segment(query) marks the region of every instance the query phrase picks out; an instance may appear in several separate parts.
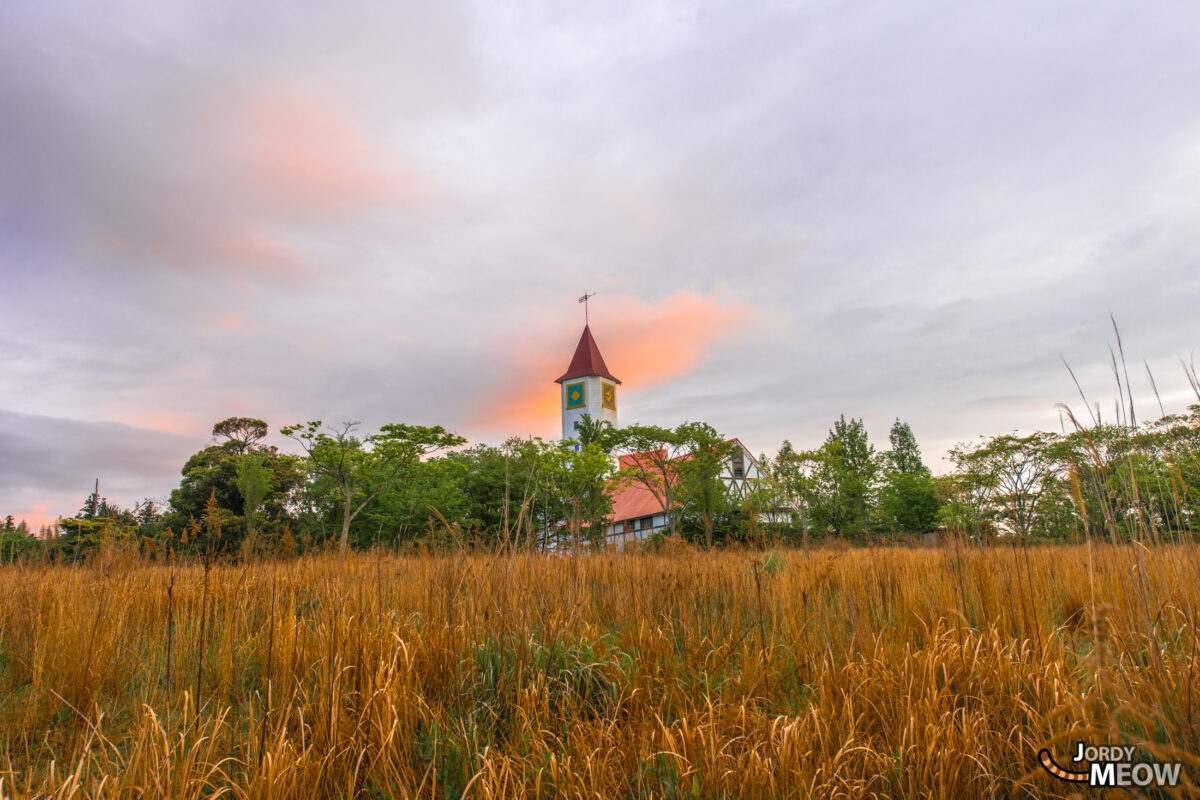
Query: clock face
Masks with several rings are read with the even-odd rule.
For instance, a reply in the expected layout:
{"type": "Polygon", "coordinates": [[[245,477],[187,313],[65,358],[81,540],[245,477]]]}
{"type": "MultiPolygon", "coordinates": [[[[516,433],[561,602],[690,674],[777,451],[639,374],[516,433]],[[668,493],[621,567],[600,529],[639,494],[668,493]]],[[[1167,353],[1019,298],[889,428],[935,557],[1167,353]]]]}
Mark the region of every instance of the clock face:
{"type": "Polygon", "coordinates": [[[604,408],[616,410],[615,391],[615,385],[608,383],[602,383],[602,404],[604,408]]]}
{"type": "Polygon", "coordinates": [[[585,383],[568,384],[566,387],[566,408],[571,409],[584,407],[586,403],[586,392],[585,383]]]}

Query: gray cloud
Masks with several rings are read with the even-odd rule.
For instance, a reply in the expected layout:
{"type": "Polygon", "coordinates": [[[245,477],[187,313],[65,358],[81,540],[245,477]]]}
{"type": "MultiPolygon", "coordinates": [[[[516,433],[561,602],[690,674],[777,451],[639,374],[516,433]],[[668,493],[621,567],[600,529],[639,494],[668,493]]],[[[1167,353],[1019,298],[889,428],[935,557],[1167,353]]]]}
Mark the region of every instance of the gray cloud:
{"type": "Polygon", "coordinates": [[[187,457],[207,443],[202,440],[115,423],[97,423],[0,411],[0,489],[5,503],[0,513],[33,512],[40,517],[71,516],[82,504],[97,479],[101,480],[101,495],[126,503],[146,497],[163,499],[178,482],[179,471],[187,457]]]}
{"type": "MultiPolygon", "coordinates": [[[[510,389],[528,355],[576,337],[576,294],[598,288],[596,336],[636,298],[653,306],[681,290],[744,306],[753,324],[721,333],[694,369],[664,385],[624,387],[622,420],[708,419],[756,449],[816,444],[839,412],[863,417],[879,443],[895,415],[912,421],[932,465],[953,442],[987,432],[1058,425],[1054,402],[1075,400],[1063,355],[1098,398],[1113,395],[1106,365],[1110,310],[1122,325],[1131,357],[1149,360],[1164,394],[1186,403],[1175,356],[1196,347],[1200,197],[1200,10],[1177,3],[964,4],[930,1],[917,4],[634,4],[568,11],[497,4],[315,5],[123,2],[99,15],[66,3],[15,4],[0,15],[0,407],[6,410],[0,481],[0,508],[28,507],[36,494],[79,493],[64,420],[42,445],[12,432],[44,417],[185,431],[202,445],[212,420],[243,412],[281,423],[303,418],[436,421],[475,436],[501,433],[479,422],[481,408],[510,389]]],[[[188,448],[105,427],[88,459],[110,452],[128,474],[121,502],[171,486],[188,448]]]]}

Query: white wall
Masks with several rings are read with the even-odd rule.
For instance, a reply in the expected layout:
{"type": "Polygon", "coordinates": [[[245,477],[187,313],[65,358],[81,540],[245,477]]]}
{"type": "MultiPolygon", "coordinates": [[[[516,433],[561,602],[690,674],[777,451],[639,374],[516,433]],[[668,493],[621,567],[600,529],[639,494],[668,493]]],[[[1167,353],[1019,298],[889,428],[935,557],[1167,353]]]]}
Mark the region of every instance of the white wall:
{"type": "MultiPolygon", "coordinates": [[[[596,419],[609,422],[613,427],[617,427],[617,413],[615,409],[604,408],[602,404],[602,383],[615,383],[605,378],[590,376],[585,378],[573,379],[563,382],[560,386],[560,407],[562,411],[562,439],[575,438],[575,423],[579,421],[585,413],[596,419]],[[582,408],[567,409],[567,387],[582,382],[585,386],[585,404],[582,408]]],[[[614,390],[618,395],[616,404],[619,405],[619,395],[620,387],[614,384],[614,390]]]]}

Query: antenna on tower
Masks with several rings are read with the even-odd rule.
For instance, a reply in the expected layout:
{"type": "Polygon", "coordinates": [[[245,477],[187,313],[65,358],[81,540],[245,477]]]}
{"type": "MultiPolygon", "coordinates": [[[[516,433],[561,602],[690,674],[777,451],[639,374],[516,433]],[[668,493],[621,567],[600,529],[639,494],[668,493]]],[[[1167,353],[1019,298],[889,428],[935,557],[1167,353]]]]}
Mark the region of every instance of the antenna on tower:
{"type": "Polygon", "coordinates": [[[588,300],[596,295],[596,292],[589,293],[585,290],[585,294],[578,298],[578,302],[585,305],[585,326],[589,325],[588,312],[588,300]]]}

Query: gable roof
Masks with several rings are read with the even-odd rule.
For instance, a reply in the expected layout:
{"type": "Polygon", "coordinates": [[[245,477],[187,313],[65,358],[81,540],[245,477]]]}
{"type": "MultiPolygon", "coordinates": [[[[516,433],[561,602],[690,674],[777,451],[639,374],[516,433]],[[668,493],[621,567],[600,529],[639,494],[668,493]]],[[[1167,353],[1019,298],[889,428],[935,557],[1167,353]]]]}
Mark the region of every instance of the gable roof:
{"type": "Polygon", "coordinates": [[[585,325],[575,353],[566,372],[554,382],[561,383],[567,380],[595,375],[607,378],[620,385],[621,381],[611,374],[608,369],[588,326],[585,325]]]}
{"type": "MultiPolygon", "coordinates": [[[[661,501],[644,485],[635,481],[623,482],[617,479],[609,480],[605,491],[613,498],[613,509],[606,519],[610,524],[661,513],[665,510],[661,501]]],[[[624,454],[620,455],[618,461],[620,470],[641,466],[648,466],[663,459],[666,454],[663,450],[624,454]]],[[[748,455],[751,461],[761,470],[761,464],[739,439],[735,437],[724,440],[729,444],[737,443],[744,455],[748,455]]],[[[681,462],[691,458],[689,453],[668,460],[668,464],[681,462]]]]}
{"type": "Polygon", "coordinates": [[[613,496],[613,506],[612,511],[607,517],[607,522],[612,523],[621,522],[664,512],[662,504],[657,497],[643,485],[634,483],[622,486],[613,484],[608,490],[613,496]]]}

